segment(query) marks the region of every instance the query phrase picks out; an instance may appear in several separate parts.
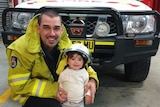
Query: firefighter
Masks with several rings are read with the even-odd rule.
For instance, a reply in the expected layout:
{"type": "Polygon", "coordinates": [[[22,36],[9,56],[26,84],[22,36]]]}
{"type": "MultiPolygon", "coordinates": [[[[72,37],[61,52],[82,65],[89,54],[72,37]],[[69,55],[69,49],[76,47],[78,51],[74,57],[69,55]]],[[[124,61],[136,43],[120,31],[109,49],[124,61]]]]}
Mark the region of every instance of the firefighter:
{"type": "MultiPolygon", "coordinates": [[[[67,48],[71,45],[71,41],[68,37],[66,30],[62,23],[61,17],[54,10],[50,9],[44,9],[41,13],[34,16],[30,22],[27,29],[25,34],[15,41],[9,46],[8,46],[6,51],[9,65],[8,74],[8,83],[11,88],[11,96],[14,101],[18,101],[24,107],[60,107],[62,102],[66,101],[67,97],[67,92],[63,89],[59,87],[58,81],[58,76],[61,72],[60,69],[57,69],[58,65],[61,60],[63,50],[67,48]]],[[[91,95],[92,99],[90,104],[94,102],[94,95],[99,84],[98,78],[96,72],[90,67],[88,67],[87,70],[89,74],[90,78],[89,82],[87,84],[87,89],[91,89],[91,95]]]]}

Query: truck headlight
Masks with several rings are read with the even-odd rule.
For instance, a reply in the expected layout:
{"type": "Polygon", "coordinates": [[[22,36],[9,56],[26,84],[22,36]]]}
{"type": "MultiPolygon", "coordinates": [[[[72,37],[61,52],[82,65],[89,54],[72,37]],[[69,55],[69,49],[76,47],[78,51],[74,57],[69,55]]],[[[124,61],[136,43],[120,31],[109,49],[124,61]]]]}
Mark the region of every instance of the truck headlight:
{"type": "Polygon", "coordinates": [[[122,20],[124,31],[124,32],[128,34],[137,33],[145,33],[154,32],[155,28],[155,21],[153,16],[151,15],[124,15],[122,16],[122,20]]]}
{"type": "Polygon", "coordinates": [[[15,28],[26,30],[27,27],[30,20],[33,16],[33,14],[29,13],[22,13],[18,12],[20,13],[16,12],[14,13],[13,14],[12,26],[15,28]]]}
{"type": "Polygon", "coordinates": [[[95,30],[95,34],[100,37],[104,37],[107,36],[107,35],[110,31],[110,26],[105,22],[101,22],[97,24],[95,30]]]}

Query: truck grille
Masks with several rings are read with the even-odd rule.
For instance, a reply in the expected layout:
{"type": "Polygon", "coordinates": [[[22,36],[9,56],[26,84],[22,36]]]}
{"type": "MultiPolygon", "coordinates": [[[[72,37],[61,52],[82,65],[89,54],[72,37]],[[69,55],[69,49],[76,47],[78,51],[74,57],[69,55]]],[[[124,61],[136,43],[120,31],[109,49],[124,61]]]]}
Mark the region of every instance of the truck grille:
{"type": "MultiPolygon", "coordinates": [[[[86,35],[92,35],[94,32],[98,19],[98,17],[96,16],[92,17],[94,16],[90,17],[85,17],[85,20],[82,20],[85,22],[87,30],[86,28],[86,35]]],[[[112,34],[117,33],[116,21],[115,18],[110,16],[110,17],[105,18],[108,20],[104,21],[109,24],[110,28],[110,30],[109,34],[112,34]]],[[[66,27],[67,29],[68,27],[68,25],[72,23],[73,19],[72,18],[71,20],[69,16],[64,16],[62,17],[63,23],[66,27]]]]}

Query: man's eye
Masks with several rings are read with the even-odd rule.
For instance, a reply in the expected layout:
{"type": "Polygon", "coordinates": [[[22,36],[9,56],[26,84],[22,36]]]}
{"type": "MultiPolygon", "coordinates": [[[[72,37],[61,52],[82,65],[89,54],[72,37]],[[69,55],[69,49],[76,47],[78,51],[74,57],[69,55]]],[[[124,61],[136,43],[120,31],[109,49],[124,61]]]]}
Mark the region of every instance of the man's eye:
{"type": "Polygon", "coordinates": [[[49,27],[47,26],[42,27],[45,29],[49,29],[49,27]]]}
{"type": "Polygon", "coordinates": [[[55,26],[54,31],[59,31],[60,29],[60,27],[56,27],[55,26]]]}

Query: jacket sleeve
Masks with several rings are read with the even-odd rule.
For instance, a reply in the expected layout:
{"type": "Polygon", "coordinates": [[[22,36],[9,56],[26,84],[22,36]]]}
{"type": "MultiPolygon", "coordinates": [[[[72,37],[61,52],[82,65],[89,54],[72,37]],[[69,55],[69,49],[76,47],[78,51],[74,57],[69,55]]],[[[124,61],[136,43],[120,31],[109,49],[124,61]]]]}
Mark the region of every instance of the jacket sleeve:
{"type": "Polygon", "coordinates": [[[36,77],[30,76],[33,74],[32,69],[33,66],[35,66],[35,62],[32,62],[25,57],[27,56],[21,55],[16,51],[8,49],[7,50],[8,62],[9,66],[8,71],[8,83],[11,88],[12,92],[17,95],[30,96],[36,96],[46,98],[55,98],[58,88],[58,84],[57,82],[53,82],[53,80],[43,79],[41,78],[43,77],[36,77]]]}
{"type": "Polygon", "coordinates": [[[87,71],[89,74],[89,78],[91,78],[95,79],[97,84],[96,85],[98,89],[99,85],[99,80],[97,74],[91,66],[89,66],[87,67],[87,71]]]}

